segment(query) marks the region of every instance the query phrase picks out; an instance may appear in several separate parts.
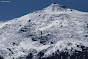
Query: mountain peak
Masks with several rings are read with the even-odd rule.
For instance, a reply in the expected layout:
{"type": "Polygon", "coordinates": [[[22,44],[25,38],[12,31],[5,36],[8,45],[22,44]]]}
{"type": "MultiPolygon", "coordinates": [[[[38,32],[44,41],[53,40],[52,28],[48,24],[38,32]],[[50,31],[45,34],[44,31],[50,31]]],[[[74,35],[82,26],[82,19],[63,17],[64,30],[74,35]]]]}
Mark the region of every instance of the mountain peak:
{"type": "Polygon", "coordinates": [[[62,11],[66,11],[67,10],[66,6],[55,3],[52,3],[51,5],[44,9],[46,10],[55,12],[62,11]]]}
{"type": "Polygon", "coordinates": [[[66,8],[67,7],[59,4],[53,3],[48,7],[42,10],[36,11],[32,13],[30,13],[26,15],[19,18],[15,18],[15,19],[3,22],[4,21],[0,22],[0,59],[70,59],[68,58],[75,59],[88,59],[88,13],[84,12],[77,11],[72,9],[66,8]],[[80,57],[83,56],[82,58],[80,57]],[[1,58],[2,57],[4,58],[1,58]]]}

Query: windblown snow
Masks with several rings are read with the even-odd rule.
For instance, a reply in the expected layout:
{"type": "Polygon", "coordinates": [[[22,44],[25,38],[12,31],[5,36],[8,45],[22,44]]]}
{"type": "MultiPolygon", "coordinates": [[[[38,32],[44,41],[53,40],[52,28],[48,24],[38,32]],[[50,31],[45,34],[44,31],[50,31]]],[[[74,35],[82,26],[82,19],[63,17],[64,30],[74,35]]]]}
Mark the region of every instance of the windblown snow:
{"type": "Polygon", "coordinates": [[[77,47],[78,45],[82,45],[83,46],[88,47],[88,13],[86,12],[82,12],[72,9],[70,9],[65,6],[57,4],[51,4],[49,7],[45,8],[42,10],[36,11],[32,13],[30,13],[19,18],[15,18],[15,19],[4,22],[2,20],[0,23],[0,56],[5,59],[27,59],[26,57],[31,53],[33,56],[34,57],[29,59],[38,59],[38,53],[42,51],[44,53],[42,57],[42,58],[46,58],[46,57],[50,56],[58,50],[61,51],[67,51],[65,50],[66,48],[68,52],[71,56],[73,54],[75,50],[80,51],[82,51],[82,49],[81,47],[77,47]],[[70,50],[73,48],[73,51],[70,50]]]}

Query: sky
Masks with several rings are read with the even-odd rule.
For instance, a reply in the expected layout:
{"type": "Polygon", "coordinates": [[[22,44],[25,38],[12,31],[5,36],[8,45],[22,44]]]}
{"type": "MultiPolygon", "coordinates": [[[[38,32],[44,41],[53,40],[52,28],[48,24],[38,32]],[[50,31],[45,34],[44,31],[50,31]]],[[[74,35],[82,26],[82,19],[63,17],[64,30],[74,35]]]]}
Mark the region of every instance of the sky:
{"type": "Polygon", "coordinates": [[[41,10],[46,7],[50,5],[55,2],[56,3],[64,5],[68,7],[69,8],[74,9],[85,12],[88,12],[88,0],[0,0],[0,21],[5,20],[9,20],[20,17],[34,11],[41,10]],[[7,2],[2,2],[4,1],[9,1],[7,2]]]}

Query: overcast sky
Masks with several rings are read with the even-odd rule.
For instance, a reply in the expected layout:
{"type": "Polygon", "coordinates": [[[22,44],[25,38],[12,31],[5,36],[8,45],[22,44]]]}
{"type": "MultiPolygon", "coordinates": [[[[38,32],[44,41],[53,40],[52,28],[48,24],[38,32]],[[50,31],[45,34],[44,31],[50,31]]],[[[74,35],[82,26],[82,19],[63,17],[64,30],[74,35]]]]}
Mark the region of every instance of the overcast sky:
{"type": "Polygon", "coordinates": [[[0,20],[10,20],[14,18],[18,18],[19,17],[27,14],[34,11],[40,10],[50,5],[55,2],[59,4],[61,4],[67,6],[69,8],[74,9],[85,12],[88,12],[88,0],[0,0],[0,20]]]}

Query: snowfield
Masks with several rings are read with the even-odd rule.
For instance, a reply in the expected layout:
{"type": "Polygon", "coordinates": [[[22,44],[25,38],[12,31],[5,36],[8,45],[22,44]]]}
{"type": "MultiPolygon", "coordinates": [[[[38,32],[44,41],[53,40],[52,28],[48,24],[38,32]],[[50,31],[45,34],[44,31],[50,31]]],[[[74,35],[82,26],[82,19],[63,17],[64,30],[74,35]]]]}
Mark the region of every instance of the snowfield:
{"type": "Polygon", "coordinates": [[[21,17],[17,18],[7,21],[3,22],[2,20],[0,23],[0,59],[87,59],[88,57],[88,14],[87,12],[83,12],[72,9],[70,9],[65,6],[57,4],[51,4],[49,7],[45,8],[42,10],[36,11],[32,13],[30,13],[21,17]]]}

